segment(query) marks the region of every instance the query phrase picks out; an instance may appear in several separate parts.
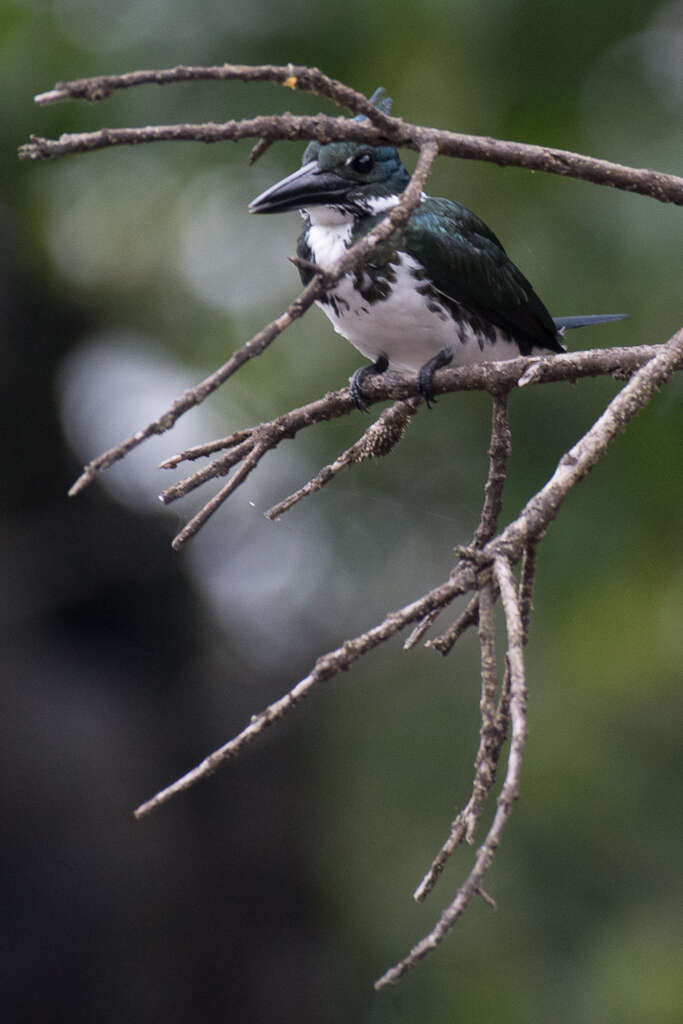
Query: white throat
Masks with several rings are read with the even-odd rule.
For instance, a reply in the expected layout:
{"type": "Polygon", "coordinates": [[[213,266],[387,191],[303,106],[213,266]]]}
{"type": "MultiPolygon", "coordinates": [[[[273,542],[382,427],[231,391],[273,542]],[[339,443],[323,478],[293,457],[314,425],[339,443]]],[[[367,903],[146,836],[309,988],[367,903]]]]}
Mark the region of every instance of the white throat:
{"type": "MultiPolygon", "coordinates": [[[[327,268],[337,261],[350,246],[354,219],[354,214],[340,207],[331,205],[315,205],[301,210],[302,216],[310,225],[307,240],[312,252],[314,261],[322,267],[327,268]]],[[[383,213],[397,205],[399,196],[369,196],[363,200],[363,211],[366,216],[372,216],[383,213]]]]}
{"type": "Polygon", "coordinates": [[[353,226],[353,218],[351,214],[333,206],[313,206],[301,212],[310,224],[307,239],[314,261],[324,269],[328,268],[338,260],[350,246],[353,226]]]}

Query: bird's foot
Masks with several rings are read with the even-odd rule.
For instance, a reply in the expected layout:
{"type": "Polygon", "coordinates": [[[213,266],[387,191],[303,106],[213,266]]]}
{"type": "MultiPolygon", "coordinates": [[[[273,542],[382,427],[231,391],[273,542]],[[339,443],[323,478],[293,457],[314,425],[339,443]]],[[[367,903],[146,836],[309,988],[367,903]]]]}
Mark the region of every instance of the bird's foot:
{"type": "Polygon", "coordinates": [[[358,409],[362,412],[369,412],[369,408],[365,399],[363,388],[363,383],[371,376],[384,373],[388,368],[389,362],[385,356],[380,356],[373,364],[363,366],[357,369],[352,376],[350,382],[350,391],[352,400],[358,409]]]}
{"type": "Polygon", "coordinates": [[[418,375],[418,388],[420,393],[424,398],[428,408],[437,403],[434,395],[434,375],[436,371],[450,364],[453,358],[453,354],[451,350],[447,349],[443,349],[424,364],[420,369],[418,375]]]}

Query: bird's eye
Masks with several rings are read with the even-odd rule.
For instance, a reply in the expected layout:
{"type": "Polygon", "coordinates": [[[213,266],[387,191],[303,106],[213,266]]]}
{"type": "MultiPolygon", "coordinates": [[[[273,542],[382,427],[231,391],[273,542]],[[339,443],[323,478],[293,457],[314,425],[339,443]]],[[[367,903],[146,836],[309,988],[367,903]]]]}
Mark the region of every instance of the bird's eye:
{"type": "Polygon", "coordinates": [[[351,165],[353,171],[363,174],[368,173],[372,168],[374,164],[374,160],[371,154],[365,152],[358,155],[352,160],[351,165]]]}

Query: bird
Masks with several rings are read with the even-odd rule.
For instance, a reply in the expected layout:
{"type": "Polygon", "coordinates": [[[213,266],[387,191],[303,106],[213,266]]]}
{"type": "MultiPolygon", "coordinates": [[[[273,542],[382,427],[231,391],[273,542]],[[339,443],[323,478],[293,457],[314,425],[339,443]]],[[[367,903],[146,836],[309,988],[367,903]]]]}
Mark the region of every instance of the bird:
{"type": "MultiPolygon", "coordinates": [[[[347,273],[317,302],[338,332],[372,363],[358,368],[351,378],[351,395],[357,408],[368,411],[363,386],[370,376],[392,370],[414,377],[428,406],[434,402],[434,374],[441,367],[511,359],[521,356],[546,356],[566,351],[562,341],[565,330],[623,319],[629,314],[552,317],[521,270],[512,262],[495,233],[474,213],[454,200],[423,195],[405,224],[374,249],[360,266],[347,273]]],[[[410,178],[396,148],[344,141],[322,144],[316,141],[308,143],[299,169],[266,189],[248,204],[251,213],[275,213],[299,210],[305,224],[297,244],[297,266],[304,286],[313,278],[316,266],[327,271],[350,246],[369,232],[397,203],[410,178]]],[[[392,102],[381,86],[369,100],[388,115],[392,102]]]]}

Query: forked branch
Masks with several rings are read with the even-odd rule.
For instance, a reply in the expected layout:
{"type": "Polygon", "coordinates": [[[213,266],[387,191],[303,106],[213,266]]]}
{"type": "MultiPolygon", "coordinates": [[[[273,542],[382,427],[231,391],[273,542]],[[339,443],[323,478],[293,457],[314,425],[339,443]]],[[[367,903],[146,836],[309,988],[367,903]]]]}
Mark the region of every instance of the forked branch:
{"type": "Polygon", "coordinates": [[[270,143],[276,140],[316,139],[322,143],[338,140],[362,141],[375,145],[387,143],[420,151],[428,141],[436,143],[440,155],[493,162],[502,166],[516,166],[579,179],[646,195],[664,202],[683,204],[683,179],[671,174],[626,166],[554,148],[512,142],[413,125],[378,111],[363,95],[322,73],[319,69],[292,65],[243,66],[226,64],[212,67],[185,67],[100,76],[60,84],[34,98],[38,104],[45,105],[68,99],[104,100],[116,90],[147,84],[167,84],[205,79],[276,82],[288,88],[322,96],[368,119],[364,122],[321,116],[299,117],[288,113],[220,124],[184,124],[138,128],[107,129],[91,132],[66,134],[54,141],[35,136],[19,150],[21,158],[35,160],[114,146],[163,141],[191,140],[209,142],[255,138],[270,143]]]}
{"type": "MultiPolygon", "coordinates": [[[[482,727],[472,796],[461,833],[473,838],[481,807],[492,785],[508,727],[510,731],[510,745],[505,775],[492,824],[475,858],[473,868],[431,932],[377,982],[378,988],[396,981],[443,939],[477,893],[485,897],[483,883],[518,793],[526,728],[526,689],[523,650],[527,635],[535,548],[573,487],[581,481],[631,419],[683,363],[683,329],[657,350],[657,354],[631,378],[587,433],[561,458],[552,476],[508,526],[480,547],[467,550],[447,580],[420,598],[385,617],[380,623],[319,658],[312,670],[283,697],[252,718],[247,727],[185,775],[137,808],[136,817],[143,817],[238,755],[265,729],[294,709],[317,685],[348,669],[355,661],[411,624],[452,603],[459,595],[476,592],[482,651],[482,727]],[[496,594],[500,595],[505,616],[507,637],[506,669],[493,713],[496,689],[492,637],[492,609],[496,594]],[[522,561],[523,569],[519,588],[515,585],[511,567],[522,561]]],[[[434,884],[424,882],[425,891],[434,884]]]]}

